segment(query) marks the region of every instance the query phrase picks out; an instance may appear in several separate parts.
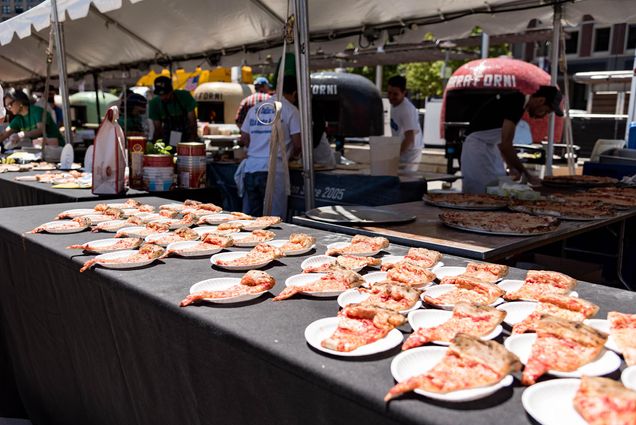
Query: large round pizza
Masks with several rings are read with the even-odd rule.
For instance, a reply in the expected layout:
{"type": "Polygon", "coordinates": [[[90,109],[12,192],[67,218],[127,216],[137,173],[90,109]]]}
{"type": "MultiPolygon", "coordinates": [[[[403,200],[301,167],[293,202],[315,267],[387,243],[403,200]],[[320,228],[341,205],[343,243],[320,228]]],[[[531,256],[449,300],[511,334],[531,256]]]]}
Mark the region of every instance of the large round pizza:
{"type": "Polygon", "coordinates": [[[509,206],[510,209],[516,212],[556,217],[565,220],[596,220],[611,217],[615,214],[613,209],[606,206],[606,205],[595,202],[565,202],[561,200],[541,200],[527,201],[515,200],[509,206]]]}
{"type": "Polygon", "coordinates": [[[493,195],[483,194],[446,193],[430,193],[423,196],[423,200],[428,204],[443,208],[448,208],[468,210],[493,210],[502,209],[507,206],[507,199],[493,195]]]}
{"type": "Polygon", "coordinates": [[[439,215],[440,220],[447,226],[473,232],[497,235],[524,236],[529,236],[547,233],[556,230],[560,222],[558,218],[545,216],[539,216],[522,213],[512,212],[482,212],[460,211],[450,211],[444,212],[439,215]]]}
{"type": "Polygon", "coordinates": [[[565,176],[547,176],[543,178],[542,183],[544,186],[553,187],[561,187],[582,188],[595,187],[612,186],[618,183],[617,179],[609,177],[583,175],[569,175],[565,176]]]}

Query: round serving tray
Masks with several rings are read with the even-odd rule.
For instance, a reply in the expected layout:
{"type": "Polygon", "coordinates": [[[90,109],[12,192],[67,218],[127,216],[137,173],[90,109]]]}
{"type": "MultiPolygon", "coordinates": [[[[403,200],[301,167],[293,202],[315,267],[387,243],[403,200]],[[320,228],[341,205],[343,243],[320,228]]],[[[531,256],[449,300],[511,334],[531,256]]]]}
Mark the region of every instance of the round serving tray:
{"type": "Polygon", "coordinates": [[[305,213],[308,218],[320,221],[334,223],[376,224],[399,223],[414,221],[416,216],[408,216],[395,212],[367,206],[325,206],[310,210],[305,213]]]}
{"type": "Polygon", "coordinates": [[[482,234],[502,236],[521,236],[525,237],[536,236],[551,233],[557,230],[558,226],[553,229],[538,232],[526,233],[511,232],[497,231],[490,231],[482,229],[462,226],[460,225],[443,222],[443,224],[449,227],[461,230],[466,231],[482,234]]]}

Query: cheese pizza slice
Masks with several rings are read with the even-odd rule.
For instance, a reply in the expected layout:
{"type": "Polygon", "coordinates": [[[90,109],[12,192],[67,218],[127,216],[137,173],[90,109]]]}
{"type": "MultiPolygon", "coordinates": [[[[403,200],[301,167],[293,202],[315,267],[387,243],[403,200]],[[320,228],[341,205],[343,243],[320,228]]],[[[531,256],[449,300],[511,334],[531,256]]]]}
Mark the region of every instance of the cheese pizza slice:
{"type": "Polygon", "coordinates": [[[440,362],[424,374],[415,376],[397,384],[391,388],[385,397],[386,402],[405,393],[419,389],[431,392],[442,393],[488,386],[495,384],[512,372],[518,371],[520,367],[519,359],[500,344],[494,341],[483,341],[475,337],[460,333],[453,339],[447,352],[440,362]]]}
{"type": "Polygon", "coordinates": [[[575,410],[591,425],[631,425],[636,424],[636,392],[628,389],[618,382],[607,378],[583,376],[578,390],[574,398],[573,403],[575,410]]]}
{"type": "Polygon", "coordinates": [[[517,300],[537,300],[539,296],[549,294],[557,294],[566,295],[570,293],[576,285],[576,280],[564,274],[551,271],[547,271],[529,270],[522,286],[516,291],[508,293],[503,297],[508,301],[517,300]]]}
{"type": "Polygon", "coordinates": [[[370,288],[366,288],[362,287],[358,288],[358,292],[369,294],[369,297],[360,303],[366,305],[375,305],[395,311],[403,311],[411,309],[418,301],[421,291],[414,288],[409,285],[397,282],[389,281],[385,281],[372,284],[370,288]]]}
{"type": "Polygon", "coordinates": [[[434,266],[436,264],[442,259],[442,255],[440,252],[423,248],[410,248],[405,257],[404,260],[411,262],[421,267],[429,268],[434,266]]]}
{"type": "Polygon", "coordinates": [[[624,357],[626,363],[630,366],[636,365],[636,314],[627,314],[616,312],[608,312],[608,319],[610,322],[610,333],[620,349],[624,357]]]}
{"type": "Polygon", "coordinates": [[[571,372],[596,359],[603,349],[608,335],[582,323],[574,322],[544,314],[539,320],[536,328],[537,338],[532,347],[531,353],[522,375],[522,382],[525,386],[534,384],[539,377],[551,370],[566,372],[571,372]]]}
{"type": "MultiPolygon", "coordinates": [[[[494,283],[508,274],[509,266],[487,263],[481,263],[469,262],[466,267],[466,271],[459,276],[480,280],[485,282],[494,283]]],[[[442,279],[440,283],[443,284],[454,284],[457,276],[450,276],[442,279]]]]}
{"type": "Polygon", "coordinates": [[[428,269],[406,261],[401,261],[394,264],[392,268],[387,273],[387,279],[393,281],[400,282],[412,286],[417,287],[426,285],[432,282],[437,277],[434,273],[428,269]]]}
{"type": "Polygon", "coordinates": [[[439,306],[446,305],[454,305],[463,301],[475,304],[479,304],[488,305],[493,303],[506,292],[499,287],[499,286],[486,282],[461,276],[455,279],[455,288],[448,292],[436,297],[424,295],[424,301],[430,304],[439,306]]]}
{"type": "Polygon", "coordinates": [[[374,342],[384,337],[393,329],[401,325],[405,322],[404,316],[394,311],[377,306],[369,305],[351,304],[342,309],[338,314],[339,321],[338,326],[332,335],[328,338],[322,341],[321,344],[324,348],[342,352],[350,352],[360,347],[374,342]]]}
{"type": "Polygon", "coordinates": [[[474,305],[464,302],[459,302],[454,306],[452,317],[446,322],[434,327],[426,328],[420,328],[411,334],[402,346],[402,350],[407,350],[427,343],[433,341],[439,341],[450,342],[457,334],[461,333],[476,337],[480,337],[488,334],[494,330],[503,320],[506,316],[506,312],[498,310],[490,306],[474,305]]]}
{"type": "Polygon", "coordinates": [[[583,322],[584,320],[594,316],[599,310],[598,306],[588,301],[578,298],[564,295],[550,294],[538,296],[539,303],[534,311],[522,321],[513,326],[512,333],[517,334],[534,331],[540,318],[545,314],[557,317],[574,322],[583,322]]]}

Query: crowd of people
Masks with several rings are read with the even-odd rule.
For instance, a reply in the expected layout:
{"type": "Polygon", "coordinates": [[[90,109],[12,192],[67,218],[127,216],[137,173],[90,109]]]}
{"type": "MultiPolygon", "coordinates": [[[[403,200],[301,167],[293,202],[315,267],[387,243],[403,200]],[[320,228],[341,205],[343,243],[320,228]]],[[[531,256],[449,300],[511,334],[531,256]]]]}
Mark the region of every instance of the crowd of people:
{"type": "MultiPolygon", "coordinates": [[[[235,120],[241,135],[240,144],[246,149],[246,156],[235,177],[238,186],[244,195],[243,210],[252,215],[263,215],[268,179],[274,188],[268,201],[272,206],[271,214],[285,216],[288,185],[287,163],[301,155],[301,137],[300,114],[297,106],[297,84],[295,76],[285,76],[282,90],[275,90],[265,77],[258,77],[254,82],[255,92],[242,100],[236,112],[235,120]],[[272,148],[273,139],[284,148],[272,148]],[[277,116],[281,118],[278,126],[272,124],[277,116]],[[273,152],[277,157],[270,161],[273,152]]],[[[516,128],[525,111],[532,118],[540,118],[551,112],[563,116],[561,108],[562,95],[555,86],[541,86],[534,94],[527,96],[516,90],[505,90],[485,98],[481,106],[472,111],[461,156],[463,191],[469,193],[482,193],[502,176],[524,177],[531,183],[536,183],[538,179],[526,169],[515,153],[513,143],[516,128]]],[[[142,94],[126,92],[120,103],[121,112],[119,122],[127,135],[143,135],[153,140],[163,139],[167,144],[197,140],[197,103],[189,91],[174,89],[171,78],[159,75],[154,82],[154,97],[149,101],[142,94]]],[[[5,151],[41,138],[43,144],[63,145],[65,141],[60,130],[62,123],[62,111],[55,103],[56,89],[51,86],[38,102],[21,90],[8,90],[2,93],[3,103],[0,107],[0,121],[8,125],[0,135],[0,146],[5,151]]],[[[407,96],[407,81],[402,75],[388,79],[387,96],[391,105],[390,118],[391,134],[400,139],[400,164],[405,171],[417,171],[421,160],[424,143],[418,112],[407,96]]],[[[335,156],[325,136],[326,124],[319,107],[313,110],[313,131],[314,151],[319,160],[334,165],[335,156]]]]}

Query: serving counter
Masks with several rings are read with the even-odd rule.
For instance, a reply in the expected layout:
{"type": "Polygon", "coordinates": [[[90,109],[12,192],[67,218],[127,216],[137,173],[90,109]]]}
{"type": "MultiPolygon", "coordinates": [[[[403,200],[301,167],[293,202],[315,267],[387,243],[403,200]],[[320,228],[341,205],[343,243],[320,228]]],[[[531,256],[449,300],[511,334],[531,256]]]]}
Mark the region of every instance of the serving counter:
{"type": "MultiPolygon", "coordinates": [[[[10,365],[27,412],[33,424],[299,424],[441,424],[531,424],[521,404],[522,387],[518,382],[484,399],[466,403],[446,403],[411,394],[386,404],[382,398],[394,383],[389,367],[399,348],[368,357],[345,358],[326,355],[311,348],[303,337],[306,326],[320,318],[336,316],[338,305],[334,298],[297,297],[274,303],[270,294],[246,303],[177,307],[193,283],[214,277],[243,275],[239,272],[227,272],[212,267],[208,258],[196,259],[167,258],[147,267],[131,270],[111,270],[100,268],[80,273],[81,264],[91,257],[64,248],[69,245],[103,238],[109,235],[87,232],[63,235],[24,234],[68,207],[63,204],[5,209],[0,217],[0,255],[4,277],[0,281],[0,324],[10,365]]],[[[304,256],[282,258],[264,269],[278,280],[271,293],[280,294],[286,278],[301,272],[300,263],[311,254],[325,252],[326,244],[346,240],[350,237],[334,232],[283,224],[273,229],[279,238],[285,238],[292,232],[305,232],[317,237],[316,249],[304,256]]],[[[636,314],[636,294],[582,282],[577,287],[580,296],[598,303],[602,319],[610,309],[636,314]]],[[[464,265],[468,260],[446,254],[442,261],[448,265],[464,265]]],[[[386,250],[392,254],[405,254],[407,247],[394,243],[386,250]]],[[[168,201],[148,196],[142,202],[158,205],[168,201]]],[[[509,278],[523,278],[525,271],[511,268],[509,278]]],[[[95,202],[80,202],[73,207],[92,207],[95,202]]]]}

